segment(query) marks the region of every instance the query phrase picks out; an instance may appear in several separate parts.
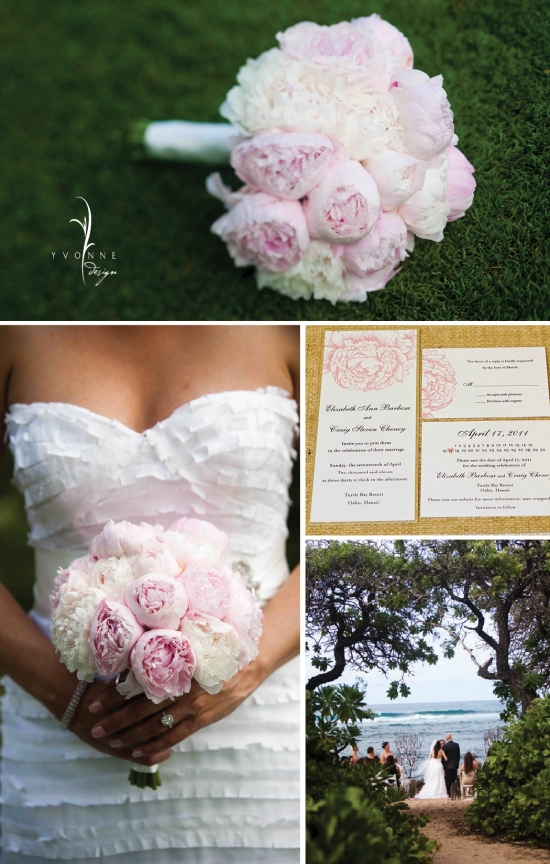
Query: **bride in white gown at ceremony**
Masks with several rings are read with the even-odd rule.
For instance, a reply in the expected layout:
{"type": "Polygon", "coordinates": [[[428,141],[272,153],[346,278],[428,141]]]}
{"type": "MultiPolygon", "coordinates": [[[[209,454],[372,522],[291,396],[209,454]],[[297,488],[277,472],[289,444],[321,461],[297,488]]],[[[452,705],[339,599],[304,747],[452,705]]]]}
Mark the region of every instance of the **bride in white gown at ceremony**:
{"type": "Polygon", "coordinates": [[[27,616],[8,591],[0,584],[0,667],[6,674],[2,701],[1,864],[45,864],[54,860],[91,864],[99,859],[115,864],[288,864],[299,861],[299,583],[298,570],[289,573],[285,556],[286,522],[297,411],[299,344],[297,327],[271,326],[4,326],[0,332],[0,361],[6,437],[14,458],[14,481],[24,495],[36,565],[34,610],[27,616]],[[57,571],[83,552],[109,519],[168,525],[182,516],[208,520],[228,534],[232,565],[246,576],[263,606],[264,624],[258,657],[212,696],[194,684],[186,696],[157,705],[140,695],[125,703],[112,682],[95,681],[87,688],[67,730],[59,727],[78,682],[61,663],[49,639],[49,597],[57,571]],[[128,772],[131,761],[147,766],[161,762],[162,786],[156,790],[129,785],[128,772]],[[161,723],[163,707],[175,718],[171,730],[161,723]]]}
{"type": "Polygon", "coordinates": [[[446,757],[439,740],[435,740],[432,744],[428,760],[425,762],[423,771],[424,785],[416,797],[420,799],[448,798],[448,793],[446,788],[443,761],[446,757]]]}

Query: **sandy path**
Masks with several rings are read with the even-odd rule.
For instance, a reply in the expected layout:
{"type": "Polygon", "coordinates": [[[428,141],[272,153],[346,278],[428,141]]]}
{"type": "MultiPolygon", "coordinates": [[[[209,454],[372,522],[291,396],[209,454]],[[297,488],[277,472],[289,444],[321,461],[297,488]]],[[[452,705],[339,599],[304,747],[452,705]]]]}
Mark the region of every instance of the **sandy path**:
{"type": "Polygon", "coordinates": [[[433,800],[427,801],[411,799],[406,803],[418,813],[426,813],[430,815],[430,822],[422,830],[432,839],[438,840],[442,845],[434,857],[434,864],[524,864],[530,864],[536,862],[550,862],[550,851],[530,848],[518,843],[503,842],[482,837],[469,831],[463,820],[463,812],[470,802],[466,800],[433,800]]]}

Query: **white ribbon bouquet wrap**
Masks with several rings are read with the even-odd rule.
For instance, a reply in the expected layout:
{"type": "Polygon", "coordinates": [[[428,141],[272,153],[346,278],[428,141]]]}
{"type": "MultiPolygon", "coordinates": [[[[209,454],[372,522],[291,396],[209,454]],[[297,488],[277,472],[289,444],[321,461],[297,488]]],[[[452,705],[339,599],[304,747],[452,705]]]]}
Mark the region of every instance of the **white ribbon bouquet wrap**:
{"type": "Polygon", "coordinates": [[[230,124],[200,124],[178,121],[152,123],[144,130],[143,145],[152,157],[217,162],[229,160],[243,186],[233,193],[216,174],[207,179],[207,187],[229,210],[212,225],[212,231],[222,239],[237,266],[255,266],[258,288],[268,287],[294,299],[325,299],[331,302],[365,301],[369,292],[384,288],[414,247],[414,237],[440,242],[447,222],[461,218],[472,203],[475,186],[474,168],[458,148],[452,113],[440,76],[432,77],[413,67],[413,51],[405,35],[376,14],[325,27],[305,21],[277,34],[278,46],[245,63],[219,111],[230,124]]]}
{"type": "MultiPolygon", "coordinates": [[[[212,524],[203,520],[182,518],[166,529],[158,525],[109,522],[92,542],[88,553],[58,572],[51,598],[53,643],[68,670],[77,673],[78,680],[92,682],[95,676],[117,677],[117,690],[127,698],[143,694],[155,704],[180,697],[189,692],[193,679],[207,692],[214,694],[242,668],[255,658],[262,629],[262,612],[253,592],[246,586],[241,575],[229,567],[228,538],[212,524]]],[[[135,785],[156,788],[161,784],[157,766],[151,768],[134,764],[129,779],[135,785]]],[[[159,735],[165,724],[159,713],[159,735]]]]}

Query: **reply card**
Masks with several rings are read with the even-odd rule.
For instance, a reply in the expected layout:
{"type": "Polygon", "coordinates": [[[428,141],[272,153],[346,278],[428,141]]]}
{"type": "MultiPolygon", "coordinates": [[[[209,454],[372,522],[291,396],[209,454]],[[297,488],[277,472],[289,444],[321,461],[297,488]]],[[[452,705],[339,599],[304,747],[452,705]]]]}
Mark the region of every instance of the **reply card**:
{"type": "Polygon", "coordinates": [[[543,347],[529,348],[456,348],[424,349],[422,353],[422,419],[434,418],[529,417],[550,416],[550,409],[546,353],[543,347]]]}
{"type": "Polygon", "coordinates": [[[324,358],[317,437],[311,512],[310,521],[323,522],[414,520],[415,516],[416,409],[416,353],[417,335],[415,330],[389,330],[385,331],[327,331],[325,335],[324,358]]]}
{"type": "Polygon", "coordinates": [[[517,516],[550,516],[550,420],[486,421],[442,423],[422,422],[421,517],[517,516]]]}

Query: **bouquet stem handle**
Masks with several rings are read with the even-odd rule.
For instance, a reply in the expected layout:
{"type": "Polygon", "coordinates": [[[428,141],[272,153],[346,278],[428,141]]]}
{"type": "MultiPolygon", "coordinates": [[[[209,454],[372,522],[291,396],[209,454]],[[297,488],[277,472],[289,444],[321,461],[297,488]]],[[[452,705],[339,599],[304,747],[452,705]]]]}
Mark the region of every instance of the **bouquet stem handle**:
{"type": "Polygon", "coordinates": [[[144,158],[212,164],[228,164],[232,148],[240,138],[240,132],[229,123],[201,123],[177,120],[152,122],[140,121],[133,124],[130,131],[130,141],[137,149],[137,154],[144,158]]]}
{"type": "Polygon", "coordinates": [[[154,790],[161,786],[162,784],[158,765],[148,766],[144,766],[133,763],[129,775],[129,783],[140,788],[150,788],[154,790]]]}

